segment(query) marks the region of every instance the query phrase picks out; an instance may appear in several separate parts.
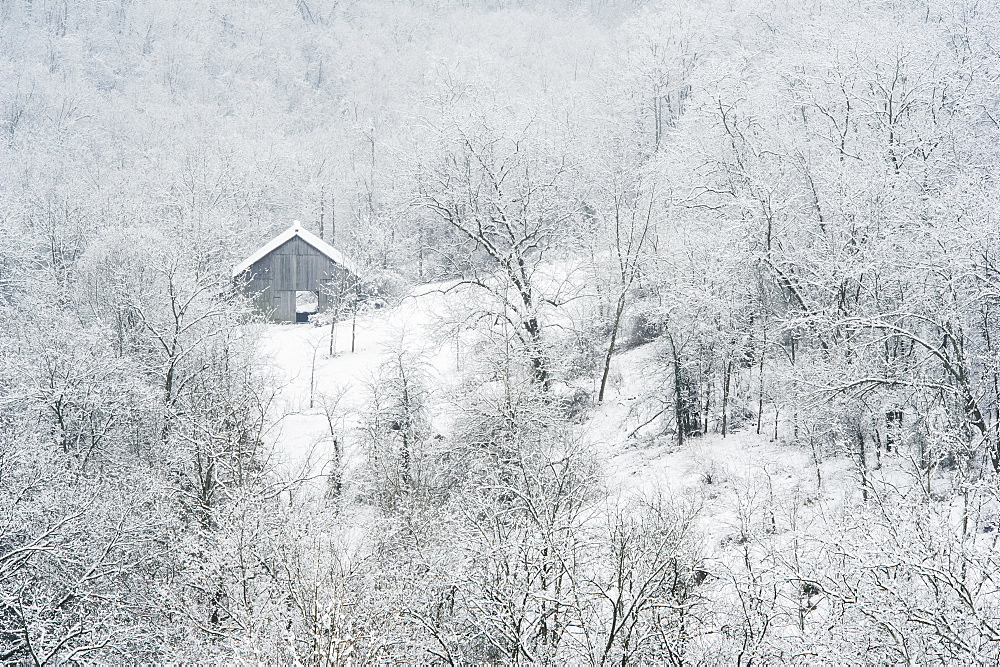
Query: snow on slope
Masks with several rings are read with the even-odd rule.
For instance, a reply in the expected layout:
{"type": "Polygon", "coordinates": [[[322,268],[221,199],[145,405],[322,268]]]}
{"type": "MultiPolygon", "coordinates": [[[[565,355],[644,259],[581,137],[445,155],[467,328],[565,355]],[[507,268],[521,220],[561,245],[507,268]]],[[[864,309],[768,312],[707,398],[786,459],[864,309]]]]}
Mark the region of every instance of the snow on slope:
{"type": "MultiPolygon", "coordinates": [[[[632,408],[637,398],[647,391],[655,343],[619,354],[614,363],[614,376],[619,377],[606,399],[579,428],[582,439],[603,462],[605,481],[612,496],[695,498],[702,504],[700,524],[710,541],[705,546],[706,556],[720,550],[728,539],[745,531],[739,509],[746,502],[767,503],[775,498],[814,497],[836,502],[836,494],[850,485],[850,471],[844,460],[832,460],[822,465],[823,478],[837,481],[817,487],[815,466],[806,452],[751,432],[732,432],[726,439],[716,434],[692,439],[679,449],[668,436],[654,438],[630,436],[640,421],[632,408]]],[[[270,357],[277,380],[274,421],[269,437],[285,477],[313,477],[318,490],[333,454],[333,440],[321,398],[346,390],[337,410],[338,418],[334,429],[345,452],[345,474],[360,462],[359,432],[369,395],[368,387],[382,364],[401,349],[423,358],[434,385],[431,396],[441,396],[459,377],[455,340],[443,337],[441,323],[453,307],[468,304],[469,292],[445,292],[440,285],[420,286],[396,307],[368,311],[357,318],[355,351],[351,353],[351,321],[337,324],[335,356],[328,355],[330,328],[305,325],[264,325],[261,351],[270,357]],[[314,371],[313,408],[309,407],[311,375],[314,371]]],[[[446,408],[442,399],[431,411],[438,432],[447,433],[446,408]]]]}
{"type": "Polygon", "coordinates": [[[652,343],[618,355],[612,376],[619,378],[606,398],[583,427],[583,438],[603,460],[607,484],[613,496],[652,500],[659,496],[695,503],[700,507],[698,524],[706,538],[702,553],[709,559],[721,558],[726,546],[749,530],[761,527],[742,525],[748,514],[767,515],[772,510],[760,511],[765,507],[773,507],[776,523],[791,523],[780,515],[783,505],[821,505],[827,509],[841,505],[845,489],[854,487],[850,463],[840,458],[831,458],[820,463],[823,486],[818,485],[816,466],[809,452],[800,447],[756,433],[754,428],[732,432],[725,438],[715,433],[689,439],[679,448],[672,434],[650,437],[650,428],[643,429],[644,435],[632,435],[637,427],[649,418],[635,409],[642,396],[651,392],[650,381],[657,343],[652,343]],[[748,504],[754,504],[754,512],[749,511],[748,504]]]}
{"type": "Polygon", "coordinates": [[[351,351],[352,325],[350,319],[336,324],[334,356],[330,355],[330,326],[263,324],[261,353],[270,359],[277,392],[272,417],[274,424],[268,435],[282,472],[287,478],[316,477],[326,472],[334,451],[333,438],[323,402],[343,392],[343,397],[337,406],[334,430],[345,448],[345,466],[347,470],[357,463],[361,453],[357,449],[357,430],[368,399],[368,389],[380,366],[398,349],[421,357],[439,383],[444,384],[455,375],[454,347],[438,335],[438,316],[443,310],[446,297],[440,285],[419,286],[395,308],[371,309],[359,314],[354,325],[354,352],[351,351]]]}

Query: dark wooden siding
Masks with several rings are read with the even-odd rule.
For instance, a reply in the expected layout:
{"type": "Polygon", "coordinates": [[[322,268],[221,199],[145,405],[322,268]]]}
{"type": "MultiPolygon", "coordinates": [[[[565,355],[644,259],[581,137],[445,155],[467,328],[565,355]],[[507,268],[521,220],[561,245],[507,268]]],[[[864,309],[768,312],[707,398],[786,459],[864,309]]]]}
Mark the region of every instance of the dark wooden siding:
{"type": "Polygon", "coordinates": [[[248,268],[249,280],[246,287],[248,293],[256,295],[255,304],[259,311],[269,315],[273,321],[295,322],[295,291],[315,291],[319,296],[319,310],[324,311],[330,306],[331,293],[342,289],[350,274],[326,256],[298,237],[294,237],[248,268]]]}

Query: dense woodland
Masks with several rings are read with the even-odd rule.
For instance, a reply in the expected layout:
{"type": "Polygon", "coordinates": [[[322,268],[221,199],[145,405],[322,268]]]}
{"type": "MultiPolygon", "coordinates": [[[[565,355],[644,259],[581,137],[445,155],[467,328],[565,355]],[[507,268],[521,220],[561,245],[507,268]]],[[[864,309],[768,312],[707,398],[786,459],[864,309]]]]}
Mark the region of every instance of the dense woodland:
{"type": "Polygon", "coordinates": [[[997,664],[1000,653],[1000,190],[1000,6],[980,0],[84,0],[0,0],[0,663],[211,661],[328,665],[380,663],[713,664],[997,664]],[[231,286],[230,269],[296,218],[365,266],[365,292],[391,304],[416,284],[437,283],[470,295],[442,317],[441,334],[475,338],[455,390],[437,397],[420,358],[401,349],[366,390],[368,411],[343,439],[364,451],[362,464],[330,471],[323,494],[296,492],[306,481],[279,474],[268,446],[275,388],[257,344],[263,325],[231,286]],[[581,437],[623,378],[616,361],[639,346],[655,352],[642,377],[636,419],[619,438],[675,450],[702,439],[753,435],[810,455],[814,482],[799,495],[745,493],[733,511],[741,528],[724,543],[697,519],[704,497],[611,493],[598,452],[581,437]],[[832,461],[851,472],[829,505],[824,470],[832,461]],[[429,415],[431,401],[450,406],[449,432],[441,434],[429,415]]]}

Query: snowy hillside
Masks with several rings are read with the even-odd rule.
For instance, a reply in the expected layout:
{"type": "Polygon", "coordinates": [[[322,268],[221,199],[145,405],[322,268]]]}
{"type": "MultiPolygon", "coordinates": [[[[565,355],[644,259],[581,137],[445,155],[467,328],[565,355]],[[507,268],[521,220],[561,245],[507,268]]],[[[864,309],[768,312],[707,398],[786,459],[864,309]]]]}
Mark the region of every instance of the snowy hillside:
{"type": "MultiPolygon", "coordinates": [[[[686,591],[685,605],[753,623],[783,623],[787,638],[771,640],[771,650],[785,642],[800,643],[805,636],[824,637],[823,625],[842,614],[851,581],[825,560],[854,543],[862,558],[886,559],[894,547],[886,541],[885,524],[869,510],[894,511],[893,490],[907,487],[910,461],[885,452],[861,484],[858,465],[846,451],[819,452],[792,441],[789,424],[781,423],[777,442],[768,433],[756,434],[754,423],[723,437],[717,433],[690,438],[680,447],[670,435],[645,436],[636,426],[648,420],[637,416],[635,404],[649,387],[650,371],[660,340],[622,353],[614,362],[615,382],[603,405],[587,407],[585,418],[573,426],[574,438],[597,463],[602,493],[583,509],[588,517],[581,526],[604,524],[597,517],[637,503],[665,511],[688,526],[672,548],[684,549],[697,586],[686,591]],[[861,496],[877,495],[883,505],[873,506],[861,496]]],[[[336,465],[334,437],[344,452],[337,480],[342,481],[340,547],[361,556],[373,548],[373,535],[386,521],[368,505],[370,476],[359,475],[371,455],[364,433],[372,414],[372,393],[382,366],[404,353],[426,361],[430,415],[435,440],[451,441],[456,408],[452,399],[475,348],[464,349],[442,333],[441,324],[468,295],[460,291],[444,294],[437,285],[418,288],[397,306],[367,311],[356,319],[354,352],[350,352],[350,320],[337,325],[334,356],[329,355],[329,326],[267,325],[262,332],[261,349],[270,355],[273,374],[280,389],[274,406],[276,421],[269,433],[285,474],[312,480],[297,492],[298,502],[322,503],[332,466],[336,465]],[[328,419],[323,400],[343,395],[328,419]]],[[[709,655],[728,646],[725,628],[687,638],[709,655]]],[[[658,559],[647,544],[637,541],[637,557],[658,559]]],[[[928,528],[947,531],[952,509],[944,505],[944,523],[928,528]]],[[[947,475],[934,475],[933,484],[950,484],[947,475]]]]}
{"type": "MultiPolygon", "coordinates": [[[[336,437],[345,450],[344,469],[347,479],[365,455],[359,438],[380,366],[401,352],[421,360],[430,371],[434,433],[448,438],[453,407],[449,394],[461,380],[462,359],[476,352],[456,344],[454,338],[442,335],[441,322],[449,320],[450,310],[469,298],[468,291],[445,293],[446,285],[419,286],[396,306],[365,310],[353,323],[350,319],[337,323],[334,337],[335,352],[330,356],[330,325],[264,325],[259,350],[269,362],[271,378],[277,391],[268,438],[285,476],[313,479],[313,487],[321,489],[324,474],[329,472],[336,437]],[[355,340],[351,351],[352,327],[355,340]]],[[[753,431],[752,427],[723,438],[717,433],[694,439],[679,450],[668,437],[651,438],[633,433],[640,421],[631,408],[645,388],[654,344],[621,354],[613,364],[617,380],[604,405],[589,407],[585,421],[575,427],[582,441],[602,463],[605,482],[612,494],[646,497],[700,495],[708,485],[713,498],[703,510],[703,521],[709,540],[723,539],[732,532],[733,500],[725,494],[737,488],[766,483],[769,493],[784,497],[790,493],[818,496],[816,468],[807,451],[753,431]]],[[[843,459],[821,464],[821,474],[827,481],[827,493],[841,492],[854,482],[843,459]]]]}
{"type": "Polygon", "coordinates": [[[1000,665],[1000,1],[961,0],[0,0],[0,665],[154,664],[691,666],[1000,665]]]}
{"type": "Polygon", "coordinates": [[[315,477],[324,474],[333,454],[333,438],[340,438],[345,448],[345,468],[349,470],[362,454],[358,450],[358,435],[370,398],[370,388],[377,380],[379,367],[401,351],[419,360],[433,371],[438,396],[457,378],[455,342],[442,339],[436,329],[445,297],[441,286],[435,285],[416,289],[396,306],[365,309],[356,319],[337,323],[332,333],[330,325],[264,325],[260,334],[260,353],[269,363],[269,372],[276,394],[268,437],[283,470],[290,476],[315,477]],[[331,334],[333,338],[333,352],[331,356],[331,334]]]}
{"type": "MultiPolygon", "coordinates": [[[[817,462],[809,451],[782,438],[776,441],[766,433],[756,434],[752,425],[724,437],[716,433],[690,439],[682,448],[669,436],[636,435],[636,426],[648,420],[637,418],[634,408],[638,398],[648,387],[650,360],[658,345],[654,343],[621,354],[613,363],[616,381],[604,404],[587,408],[585,420],[575,426],[576,435],[601,466],[602,483],[616,503],[633,497],[646,501],[665,497],[696,504],[700,546],[706,569],[721,575],[732,563],[732,544],[748,532],[764,531],[767,522],[782,523],[792,520],[781,512],[801,513],[815,536],[827,531],[822,513],[838,510],[844,497],[858,495],[857,473],[849,459],[839,456],[817,462]]],[[[467,291],[444,292],[445,284],[418,287],[396,306],[365,310],[355,321],[338,322],[334,335],[335,353],[330,355],[330,325],[265,325],[261,334],[260,351],[268,358],[277,393],[268,437],[285,476],[310,480],[306,487],[322,496],[334,461],[334,438],[343,449],[343,481],[350,490],[353,474],[366,457],[362,436],[380,366],[402,353],[421,359],[434,383],[428,388],[435,435],[450,439],[455,407],[450,396],[462,377],[461,367],[476,350],[457,345],[452,337],[442,335],[441,323],[470,296],[467,291]],[[356,349],[350,352],[353,325],[356,349]]],[[[884,473],[895,474],[896,463],[888,459],[884,473]]]]}

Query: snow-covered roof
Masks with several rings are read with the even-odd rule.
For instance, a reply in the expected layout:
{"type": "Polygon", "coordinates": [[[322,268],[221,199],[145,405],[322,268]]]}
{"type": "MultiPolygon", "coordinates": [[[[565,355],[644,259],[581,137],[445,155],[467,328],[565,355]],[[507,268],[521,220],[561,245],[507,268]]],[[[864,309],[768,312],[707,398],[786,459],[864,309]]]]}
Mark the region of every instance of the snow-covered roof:
{"type": "Polygon", "coordinates": [[[359,268],[341,252],[314,234],[302,228],[298,221],[255,252],[234,268],[232,275],[236,277],[249,269],[252,265],[296,236],[333,261],[356,275],[360,274],[359,268]]]}

